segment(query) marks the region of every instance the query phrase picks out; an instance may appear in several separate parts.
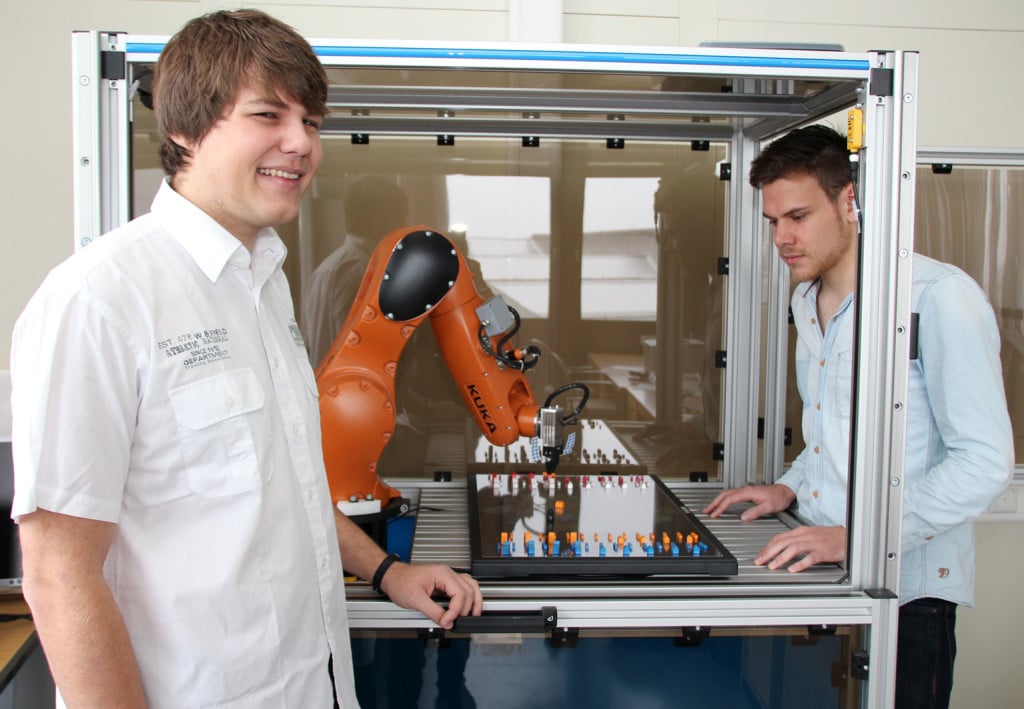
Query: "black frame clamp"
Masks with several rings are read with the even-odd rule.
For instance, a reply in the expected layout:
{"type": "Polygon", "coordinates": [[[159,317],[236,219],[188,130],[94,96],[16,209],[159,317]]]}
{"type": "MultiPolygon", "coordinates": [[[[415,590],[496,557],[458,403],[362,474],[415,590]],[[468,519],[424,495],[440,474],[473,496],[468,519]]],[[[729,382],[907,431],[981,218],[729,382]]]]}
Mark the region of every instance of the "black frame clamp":
{"type": "Polygon", "coordinates": [[[463,634],[482,633],[509,633],[542,634],[550,632],[557,627],[557,608],[553,606],[544,606],[535,611],[487,611],[478,616],[459,616],[454,623],[451,632],[463,634]]]}

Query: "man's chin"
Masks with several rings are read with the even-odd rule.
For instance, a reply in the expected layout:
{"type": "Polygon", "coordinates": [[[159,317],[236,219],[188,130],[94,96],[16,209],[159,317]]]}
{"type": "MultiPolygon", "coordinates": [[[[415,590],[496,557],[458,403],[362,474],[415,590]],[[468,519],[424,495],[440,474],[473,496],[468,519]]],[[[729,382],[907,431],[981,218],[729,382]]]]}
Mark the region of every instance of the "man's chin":
{"type": "Polygon", "coordinates": [[[789,265],[790,276],[791,282],[798,283],[814,280],[819,276],[805,263],[801,262],[789,265]]]}
{"type": "Polygon", "coordinates": [[[277,227],[292,221],[297,218],[299,211],[297,206],[292,207],[290,206],[274,210],[268,210],[265,216],[265,223],[267,227],[277,227]]]}

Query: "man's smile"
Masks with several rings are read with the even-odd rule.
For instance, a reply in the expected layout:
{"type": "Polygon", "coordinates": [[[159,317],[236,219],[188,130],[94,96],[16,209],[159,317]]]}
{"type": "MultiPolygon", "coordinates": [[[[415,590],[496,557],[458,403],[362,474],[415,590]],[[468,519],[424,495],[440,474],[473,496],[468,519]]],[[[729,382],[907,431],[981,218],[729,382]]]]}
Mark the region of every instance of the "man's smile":
{"type": "Polygon", "coordinates": [[[291,172],[280,169],[272,168],[258,168],[257,172],[263,175],[288,179],[293,180],[297,180],[302,177],[302,173],[296,172],[291,172]]]}

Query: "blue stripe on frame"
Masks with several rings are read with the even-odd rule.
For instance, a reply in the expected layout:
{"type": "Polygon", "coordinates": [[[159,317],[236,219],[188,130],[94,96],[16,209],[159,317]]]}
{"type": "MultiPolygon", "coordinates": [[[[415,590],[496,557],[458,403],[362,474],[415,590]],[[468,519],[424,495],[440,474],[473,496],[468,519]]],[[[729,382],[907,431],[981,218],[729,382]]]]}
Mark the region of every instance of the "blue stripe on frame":
{"type": "MultiPolygon", "coordinates": [[[[391,59],[500,60],[543,62],[568,62],[671,65],[676,66],[724,66],[772,69],[839,70],[845,71],[866,72],[871,68],[867,59],[837,59],[788,56],[781,57],[629,52],[509,49],[493,48],[451,48],[340,46],[313,46],[318,57],[347,57],[391,59]]],[[[164,43],[127,43],[126,52],[134,54],[160,54],[164,43]]]]}

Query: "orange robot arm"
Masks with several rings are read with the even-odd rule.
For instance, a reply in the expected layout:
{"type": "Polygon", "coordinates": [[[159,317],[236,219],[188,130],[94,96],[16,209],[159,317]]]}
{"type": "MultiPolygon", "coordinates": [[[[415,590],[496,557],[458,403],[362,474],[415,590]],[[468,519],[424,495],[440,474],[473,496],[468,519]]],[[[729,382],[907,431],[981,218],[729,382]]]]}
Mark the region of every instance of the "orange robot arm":
{"type": "Polygon", "coordinates": [[[415,226],[392,231],[375,249],[347,319],[316,373],[319,392],[324,456],[333,503],[353,506],[354,514],[376,511],[367,501],[385,505],[400,494],[377,477],[376,465],[395,427],[395,376],[402,352],[416,328],[429,316],[442,354],[467,406],[484,436],[495,445],[508,445],[522,436],[540,436],[548,467],[553,470],[561,450],[563,417],[559,407],[538,406],[523,375],[541,354],[534,348],[515,350],[506,334],[519,318],[499,297],[485,302],[476,290],[464,256],[446,236],[425,226],[415,226]]]}

